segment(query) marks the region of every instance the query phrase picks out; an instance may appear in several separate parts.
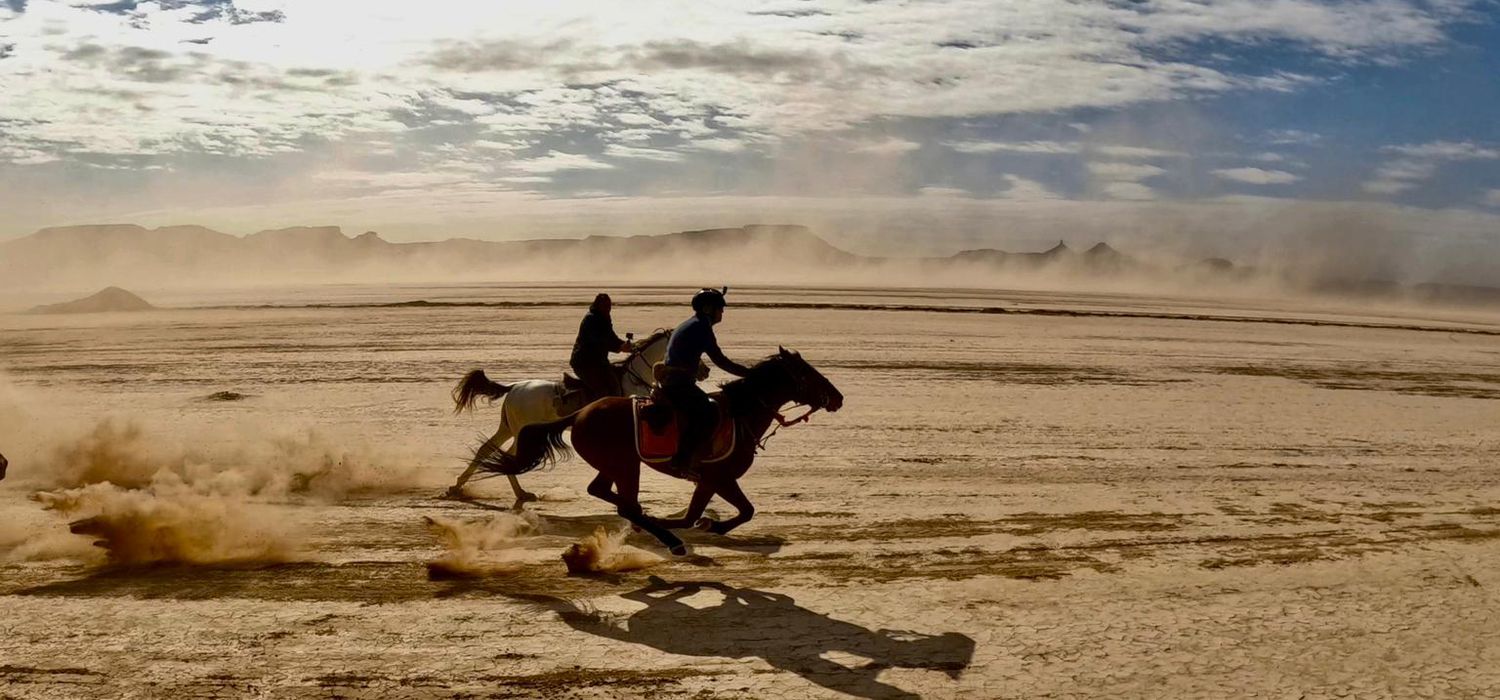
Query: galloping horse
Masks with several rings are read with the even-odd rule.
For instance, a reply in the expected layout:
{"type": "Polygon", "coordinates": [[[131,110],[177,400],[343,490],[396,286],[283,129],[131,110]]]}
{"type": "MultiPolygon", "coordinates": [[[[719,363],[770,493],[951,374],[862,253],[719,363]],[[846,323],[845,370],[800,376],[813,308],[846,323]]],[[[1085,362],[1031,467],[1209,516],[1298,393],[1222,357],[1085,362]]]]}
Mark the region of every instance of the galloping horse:
{"type": "MultiPolygon", "coordinates": [[[[475,473],[481,461],[498,451],[525,426],[536,423],[553,421],[577,409],[562,406],[567,390],[561,382],[545,380],[525,380],[507,385],[490,381],[482,370],[476,369],[467,373],[452,392],[456,413],[472,409],[479,399],[501,400],[502,417],[497,431],[478,450],[466,469],[444,496],[451,498],[463,497],[463,487],[475,473]]],[[[621,371],[622,389],[627,396],[647,395],[652,389],[652,367],[664,358],[671,331],[658,328],[652,335],[637,343],[627,358],[616,365],[621,371]]],[[[524,503],[537,500],[536,496],[524,490],[513,474],[507,476],[516,498],[514,507],[519,510],[524,503]]],[[[698,376],[700,380],[707,377],[708,367],[700,362],[698,376]]]]}
{"type": "MultiPolygon", "coordinates": [[[[688,509],[677,519],[657,519],[645,515],[638,499],[641,460],[636,446],[636,421],[632,398],[607,398],[596,401],[577,412],[554,422],[529,425],[518,433],[514,456],[492,452],[478,460],[480,469],[511,476],[528,472],[569,452],[561,433],[571,427],[573,449],[599,472],[587,488],[589,494],[615,505],[619,515],[654,536],[678,556],[688,551],[682,541],[669,530],[696,526],[723,535],[750,520],[755,510],[737,483],[753,463],[760,439],[770,427],[781,406],[788,403],[805,404],[812,410],[838,411],[844,398],[834,385],[797,354],[781,348],[777,354],[752,366],[747,376],[724,384],[717,400],[727,403],[727,413],[737,432],[734,451],[724,459],[702,464],[688,509]],[[722,522],[700,517],[715,494],[739,509],[735,517],[722,522]]],[[[658,468],[671,476],[687,478],[658,468]]]]}

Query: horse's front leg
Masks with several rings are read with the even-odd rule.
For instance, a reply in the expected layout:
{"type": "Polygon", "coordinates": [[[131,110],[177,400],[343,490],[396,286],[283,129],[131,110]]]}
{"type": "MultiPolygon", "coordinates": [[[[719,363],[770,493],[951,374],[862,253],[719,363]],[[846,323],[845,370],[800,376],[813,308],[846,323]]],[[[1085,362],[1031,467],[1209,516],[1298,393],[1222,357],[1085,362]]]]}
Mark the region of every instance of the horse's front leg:
{"type": "MultiPolygon", "coordinates": [[[[645,515],[639,501],[639,464],[631,454],[630,459],[619,464],[609,471],[617,489],[615,500],[618,514],[634,525],[650,534],[670,550],[676,557],[686,555],[688,551],[682,540],[668,530],[660,527],[655,519],[645,515]]],[[[603,474],[606,469],[599,469],[603,474]]]]}
{"type": "Polygon", "coordinates": [[[707,518],[701,518],[696,522],[696,526],[716,534],[724,535],[752,519],[755,509],[738,484],[737,479],[728,479],[714,484],[714,490],[717,495],[736,508],[738,512],[735,517],[722,521],[717,521],[707,518]]]}
{"type": "Polygon", "coordinates": [[[714,487],[707,478],[699,480],[692,495],[689,506],[681,513],[680,517],[665,519],[656,519],[657,526],[667,529],[681,529],[691,527],[700,519],[715,492],[714,487]]]}

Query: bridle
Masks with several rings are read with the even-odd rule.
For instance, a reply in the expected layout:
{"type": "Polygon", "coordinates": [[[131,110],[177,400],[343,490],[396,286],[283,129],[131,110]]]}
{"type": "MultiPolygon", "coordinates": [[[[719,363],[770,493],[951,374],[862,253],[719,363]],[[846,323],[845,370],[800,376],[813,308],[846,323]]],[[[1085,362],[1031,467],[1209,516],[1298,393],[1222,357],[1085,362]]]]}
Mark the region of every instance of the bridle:
{"type": "MultiPolygon", "coordinates": [[[[773,417],[777,425],[773,426],[770,432],[757,441],[756,447],[757,451],[765,449],[769,441],[781,428],[794,426],[800,423],[808,422],[812,414],[824,408],[829,398],[826,394],[821,394],[816,398],[821,400],[822,406],[793,402],[792,407],[806,406],[807,410],[801,415],[795,418],[789,419],[780,410],[779,406],[774,407],[764,404],[773,411],[773,417]]],[[[789,371],[788,375],[792,378],[794,393],[801,393],[806,387],[806,379],[798,373],[789,371]]]]}
{"type": "Polygon", "coordinates": [[[657,329],[651,336],[631,350],[622,363],[625,374],[633,378],[642,386],[649,387],[653,386],[653,381],[636,370],[633,363],[638,359],[643,359],[644,352],[649,347],[661,341],[669,332],[664,329],[657,329]]]}

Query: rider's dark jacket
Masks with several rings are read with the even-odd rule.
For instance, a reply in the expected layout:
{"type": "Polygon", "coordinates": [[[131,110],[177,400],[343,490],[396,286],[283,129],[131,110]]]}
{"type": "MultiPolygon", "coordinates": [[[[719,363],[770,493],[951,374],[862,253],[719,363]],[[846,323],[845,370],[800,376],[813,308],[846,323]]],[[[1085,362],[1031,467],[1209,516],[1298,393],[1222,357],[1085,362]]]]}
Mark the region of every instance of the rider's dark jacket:
{"type": "Polygon", "coordinates": [[[725,371],[736,376],[745,376],[749,369],[726,358],[718,345],[712,322],[703,315],[694,315],[675,328],[669,340],[665,362],[670,368],[695,372],[702,357],[705,353],[713,363],[725,371]]]}
{"type": "Polygon", "coordinates": [[[590,311],[582,318],[569,363],[574,367],[608,365],[608,354],[617,350],[625,343],[614,333],[610,316],[590,311]]]}

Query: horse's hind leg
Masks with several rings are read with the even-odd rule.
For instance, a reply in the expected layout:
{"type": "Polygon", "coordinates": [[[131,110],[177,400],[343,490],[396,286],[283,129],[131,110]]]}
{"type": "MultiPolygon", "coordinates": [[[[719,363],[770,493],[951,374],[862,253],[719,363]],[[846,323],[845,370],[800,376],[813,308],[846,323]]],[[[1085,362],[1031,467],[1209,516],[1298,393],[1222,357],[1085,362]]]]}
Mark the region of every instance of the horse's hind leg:
{"type": "Polygon", "coordinates": [[[724,521],[714,521],[710,519],[701,519],[698,524],[713,533],[722,535],[727,533],[749,521],[755,513],[755,508],[741,489],[736,479],[714,484],[714,492],[739,511],[736,516],[724,521]]]}
{"type": "Polygon", "coordinates": [[[706,479],[699,481],[695,488],[688,506],[682,511],[669,518],[656,520],[658,525],[667,529],[681,529],[693,526],[703,514],[715,491],[712,485],[706,479]]]}
{"type": "MultiPolygon", "coordinates": [[[[476,471],[480,463],[494,453],[502,449],[507,440],[511,438],[511,430],[507,420],[503,419],[495,434],[488,439],[478,450],[466,469],[460,476],[455,484],[446,491],[445,498],[464,498],[463,487],[476,471]]],[[[536,496],[524,490],[514,475],[506,475],[516,497],[513,509],[521,510],[524,503],[538,500],[536,496]]]]}
{"type": "Polygon", "coordinates": [[[613,479],[617,488],[616,501],[617,513],[631,523],[655,537],[675,555],[680,556],[687,554],[687,548],[680,538],[659,526],[655,520],[645,515],[638,499],[639,491],[639,462],[632,462],[629,467],[616,470],[613,479]]]}
{"type": "Polygon", "coordinates": [[[447,490],[444,497],[453,498],[460,498],[464,497],[463,487],[477,470],[479,465],[487,458],[502,447],[504,443],[509,437],[509,431],[503,419],[496,433],[484,442],[478,449],[465,470],[458,478],[455,484],[447,490]]]}
{"type": "Polygon", "coordinates": [[[618,499],[614,492],[611,490],[612,482],[606,475],[601,472],[591,481],[586,490],[591,495],[614,505],[618,505],[618,499]]]}

